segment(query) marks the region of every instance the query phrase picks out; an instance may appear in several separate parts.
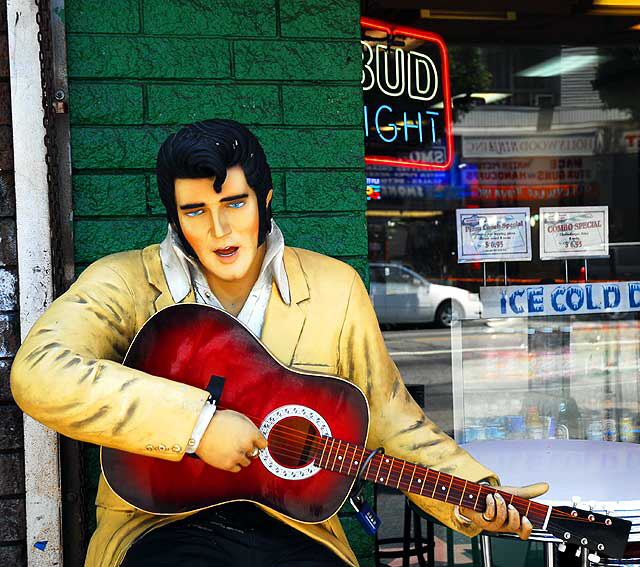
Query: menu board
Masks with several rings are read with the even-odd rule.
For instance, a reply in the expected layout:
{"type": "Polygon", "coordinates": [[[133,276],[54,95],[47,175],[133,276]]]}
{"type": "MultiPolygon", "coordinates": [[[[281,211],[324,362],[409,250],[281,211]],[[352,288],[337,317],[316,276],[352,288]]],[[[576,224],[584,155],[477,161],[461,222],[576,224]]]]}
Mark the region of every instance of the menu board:
{"type": "Polygon", "coordinates": [[[605,257],[609,255],[608,234],[608,206],[591,206],[589,207],[540,207],[540,256],[542,260],[596,257],[605,257]]]}
{"type": "Polygon", "coordinates": [[[458,263],[516,261],[514,260],[531,260],[531,239],[530,212],[529,208],[488,208],[484,209],[457,209],[456,215],[458,243],[458,263]]]}

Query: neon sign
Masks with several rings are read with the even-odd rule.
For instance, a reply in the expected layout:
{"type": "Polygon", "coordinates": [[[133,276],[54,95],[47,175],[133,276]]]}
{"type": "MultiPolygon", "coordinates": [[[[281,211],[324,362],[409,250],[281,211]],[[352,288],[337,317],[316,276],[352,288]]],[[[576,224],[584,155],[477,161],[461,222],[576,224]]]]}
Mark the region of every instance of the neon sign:
{"type": "Polygon", "coordinates": [[[363,17],[361,23],[363,33],[362,48],[362,85],[364,96],[364,126],[366,153],[365,162],[371,164],[437,170],[447,170],[453,161],[452,117],[447,52],[443,39],[439,35],[421,30],[399,26],[363,17]],[[431,152],[436,147],[445,151],[431,152]]]}

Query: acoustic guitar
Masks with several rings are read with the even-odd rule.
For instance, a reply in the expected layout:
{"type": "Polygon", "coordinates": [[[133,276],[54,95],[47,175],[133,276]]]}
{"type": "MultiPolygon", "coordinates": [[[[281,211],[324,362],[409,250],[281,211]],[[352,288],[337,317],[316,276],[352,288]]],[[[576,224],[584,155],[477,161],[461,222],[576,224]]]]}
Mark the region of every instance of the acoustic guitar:
{"type": "Polygon", "coordinates": [[[499,493],[538,529],[546,530],[561,539],[611,557],[622,557],[631,526],[629,521],[569,507],[551,507],[388,455],[373,452],[366,448],[369,414],[368,404],[360,389],[346,380],[332,376],[304,373],[284,366],[271,355],[256,337],[234,318],[221,310],[201,304],[177,304],[157,312],[142,327],[131,344],[123,364],[142,371],[203,389],[224,383],[218,407],[239,411],[254,421],[268,441],[268,446],[240,473],[231,473],[209,466],[199,459],[185,457],[176,462],[102,447],[101,459],[104,475],[111,488],[122,498],[136,508],[154,514],[174,514],[198,510],[232,501],[243,500],[259,503],[296,520],[311,523],[324,521],[336,513],[347,499],[357,476],[410,493],[482,511],[488,494],[499,493]]]}

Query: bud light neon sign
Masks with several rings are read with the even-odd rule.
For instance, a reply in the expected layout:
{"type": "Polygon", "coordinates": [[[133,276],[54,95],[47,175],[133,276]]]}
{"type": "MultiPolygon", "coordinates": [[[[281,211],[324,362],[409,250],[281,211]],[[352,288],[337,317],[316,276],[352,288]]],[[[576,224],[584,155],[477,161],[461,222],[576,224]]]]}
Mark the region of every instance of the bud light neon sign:
{"type": "Polygon", "coordinates": [[[450,167],[453,160],[452,116],[447,51],[443,39],[437,34],[416,29],[398,26],[367,18],[362,18],[362,85],[364,97],[364,125],[366,156],[365,163],[437,170],[444,170],[450,167]],[[415,159],[417,155],[430,155],[429,149],[436,146],[446,148],[444,153],[437,153],[438,161],[415,159]]]}

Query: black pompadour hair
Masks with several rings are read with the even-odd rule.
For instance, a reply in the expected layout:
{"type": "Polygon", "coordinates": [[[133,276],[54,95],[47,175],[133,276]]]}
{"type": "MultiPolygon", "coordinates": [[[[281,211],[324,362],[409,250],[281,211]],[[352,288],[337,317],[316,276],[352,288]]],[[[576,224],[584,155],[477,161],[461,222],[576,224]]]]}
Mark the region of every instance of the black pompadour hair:
{"type": "Polygon", "coordinates": [[[185,238],[180,227],[176,202],[174,182],[177,178],[199,179],[214,177],[213,189],[219,193],[226,179],[227,169],[236,165],[241,165],[249,185],[256,193],[259,211],[258,247],[264,242],[271,227],[271,205],[266,202],[268,193],[272,186],[271,172],[263,149],[256,136],[243,125],[235,121],[223,119],[211,119],[188,125],[166,139],[159,150],[156,163],[156,172],[159,195],[165,207],[168,220],[178,235],[187,253],[195,257],[195,253],[185,238]]]}

